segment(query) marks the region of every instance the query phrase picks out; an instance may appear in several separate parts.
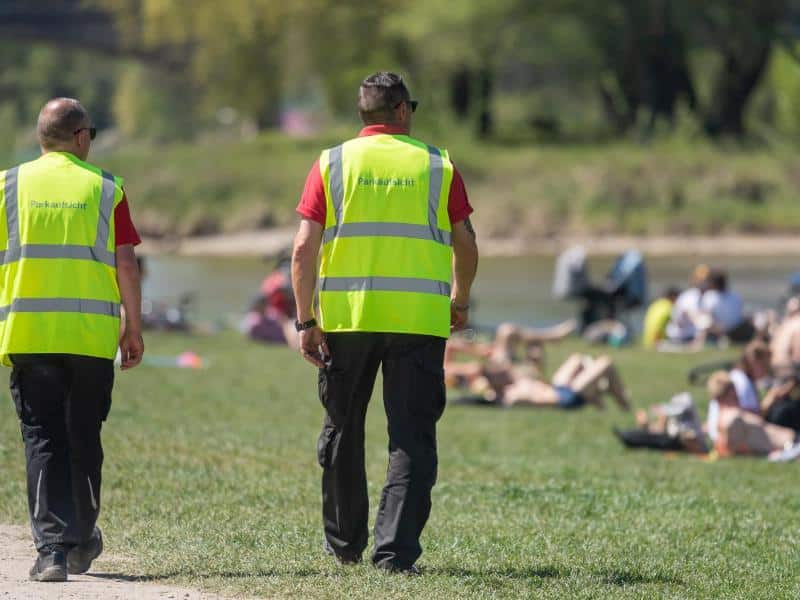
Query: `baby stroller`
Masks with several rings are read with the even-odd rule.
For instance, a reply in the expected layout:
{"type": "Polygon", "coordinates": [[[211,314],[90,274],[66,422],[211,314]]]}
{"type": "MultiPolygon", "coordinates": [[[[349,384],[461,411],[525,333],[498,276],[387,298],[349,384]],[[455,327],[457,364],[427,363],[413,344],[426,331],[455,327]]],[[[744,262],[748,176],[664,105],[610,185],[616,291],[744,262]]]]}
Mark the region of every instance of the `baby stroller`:
{"type": "Polygon", "coordinates": [[[572,299],[581,301],[580,315],[580,329],[583,333],[589,325],[602,320],[620,320],[626,312],[644,305],[647,299],[647,274],[643,256],[638,250],[628,250],[618,257],[600,284],[590,282],[585,250],[578,246],[567,250],[557,257],[554,277],[553,294],[557,299],[572,299]]]}

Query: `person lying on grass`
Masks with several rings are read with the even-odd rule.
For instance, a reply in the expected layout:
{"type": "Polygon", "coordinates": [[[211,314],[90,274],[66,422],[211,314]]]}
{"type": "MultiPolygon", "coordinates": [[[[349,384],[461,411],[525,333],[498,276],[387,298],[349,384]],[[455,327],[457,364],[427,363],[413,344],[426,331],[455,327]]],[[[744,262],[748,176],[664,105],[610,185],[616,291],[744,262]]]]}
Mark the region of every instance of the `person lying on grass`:
{"type": "Polygon", "coordinates": [[[693,400],[689,393],[681,393],[666,403],[654,405],[648,411],[640,410],[636,412],[637,428],[624,431],[614,428],[614,433],[627,448],[647,448],[665,451],[681,451],[702,454],[708,453],[707,440],[693,400]]]}
{"type": "Polygon", "coordinates": [[[714,446],[719,455],[724,457],[742,455],[766,456],[775,451],[781,451],[792,446],[796,440],[797,434],[793,429],[769,423],[759,415],[741,408],[734,384],[729,374],[724,371],[717,371],[710,376],[707,385],[707,390],[710,397],[716,400],[719,410],[714,446]]]}
{"type": "Polygon", "coordinates": [[[609,357],[603,356],[596,359],[586,355],[573,354],[557,369],[550,384],[541,379],[538,367],[530,362],[514,362],[493,344],[478,344],[461,339],[453,344],[449,341],[445,356],[445,380],[449,387],[465,389],[498,406],[526,405],[547,407],[578,408],[588,403],[600,408],[604,407],[603,397],[608,393],[625,411],[630,409],[629,398],[617,369],[609,357]],[[458,353],[467,353],[479,359],[463,363],[455,360],[458,353]]]}
{"type": "Polygon", "coordinates": [[[548,328],[539,329],[527,328],[510,323],[503,323],[498,326],[493,341],[481,342],[471,340],[457,334],[450,337],[445,350],[445,362],[452,362],[455,353],[462,353],[481,359],[487,359],[493,363],[504,365],[521,362],[525,363],[531,373],[538,374],[543,370],[545,357],[544,343],[559,341],[573,334],[577,328],[577,321],[572,318],[548,328]]]}

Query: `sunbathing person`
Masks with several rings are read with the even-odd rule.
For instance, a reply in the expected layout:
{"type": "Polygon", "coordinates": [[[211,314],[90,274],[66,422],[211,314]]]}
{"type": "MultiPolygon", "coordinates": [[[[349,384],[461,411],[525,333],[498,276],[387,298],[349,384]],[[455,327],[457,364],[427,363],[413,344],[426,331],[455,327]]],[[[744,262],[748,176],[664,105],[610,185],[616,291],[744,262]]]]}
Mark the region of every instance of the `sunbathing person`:
{"type": "Polygon", "coordinates": [[[800,297],[794,296],[787,301],[783,320],[775,328],[773,332],[770,347],[772,353],[771,362],[772,369],[777,377],[793,377],[797,371],[797,367],[800,363],[800,297]]]}
{"type": "Polygon", "coordinates": [[[490,351],[482,361],[458,362],[454,360],[457,350],[453,349],[450,353],[446,353],[445,368],[445,379],[449,386],[468,390],[489,402],[505,406],[523,405],[546,407],[577,408],[589,403],[599,408],[604,408],[603,398],[608,393],[625,411],[630,409],[629,398],[618,372],[610,358],[604,355],[596,359],[589,356],[573,354],[556,370],[551,383],[544,382],[539,376],[537,368],[531,365],[492,360],[490,351]]]}
{"type": "Polygon", "coordinates": [[[709,396],[715,399],[719,407],[719,412],[716,435],[714,446],[720,456],[750,455],[766,456],[774,452],[779,452],[792,447],[797,436],[795,430],[766,422],[760,415],[741,409],[734,384],[727,372],[717,371],[709,378],[707,386],[709,396]]]}
{"type": "Polygon", "coordinates": [[[665,403],[652,406],[649,411],[639,410],[636,414],[637,428],[623,431],[614,428],[614,433],[627,448],[646,448],[665,451],[682,451],[696,453],[705,453],[709,450],[706,437],[692,397],[689,393],[681,393],[665,403]]]}
{"type": "MultiPolygon", "coordinates": [[[[754,341],[746,346],[740,358],[728,374],[729,379],[734,387],[738,407],[744,411],[758,415],[762,413],[758,392],[758,387],[763,386],[770,376],[770,363],[771,355],[768,346],[762,342],[754,341]]],[[[707,428],[708,434],[712,441],[716,440],[720,410],[718,401],[712,394],[708,409],[707,428]]]]}
{"type": "Polygon", "coordinates": [[[459,352],[481,359],[489,359],[494,363],[505,365],[520,362],[527,363],[529,368],[535,373],[540,372],[544,365],[544,344],[548,342],[560,341],[575,332],[578,322],[574,319],[570,319],[551,327],[537,329],[524,327],[509,323],[499,325],[491,342],[477,342],[457,334],[450,337],[445,352],[445,362],[451,361],[454,353],[459,352]]]}

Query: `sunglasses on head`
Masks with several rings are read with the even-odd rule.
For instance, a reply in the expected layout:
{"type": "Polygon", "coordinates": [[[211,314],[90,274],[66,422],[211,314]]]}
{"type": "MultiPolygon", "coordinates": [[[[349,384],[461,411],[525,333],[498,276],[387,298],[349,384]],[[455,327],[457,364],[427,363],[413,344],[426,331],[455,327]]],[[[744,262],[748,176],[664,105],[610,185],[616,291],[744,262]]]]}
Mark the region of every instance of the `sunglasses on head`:
{"type": "Polygon", "coordinates": [[[404,100],[396,104],[394,108],[399,108],[404,102],[408,103],[411,109],[411,111],[413,114],[416,110],[419,103],[415,100],[404,100]]]}
{"type": "Polygon", "coordinates": [[[96,138],[97,130],[95,127],[83,127],[74,131],[73,134],[76,135],[80,133],[80,132],[84,130],[88,130],[90,135],[90,139],[93,140],[96,138]]]}

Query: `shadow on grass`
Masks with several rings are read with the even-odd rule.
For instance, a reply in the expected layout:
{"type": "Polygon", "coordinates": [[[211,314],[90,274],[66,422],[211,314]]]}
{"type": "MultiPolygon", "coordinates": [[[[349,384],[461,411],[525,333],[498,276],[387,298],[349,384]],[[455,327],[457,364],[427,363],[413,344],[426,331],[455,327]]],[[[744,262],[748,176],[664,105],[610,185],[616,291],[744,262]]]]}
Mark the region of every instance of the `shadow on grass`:
{"type": "Polygon", "coordinates": [[[570,570],[552,566],[532,567],[524,568],[506,568],[474,569],[458,567],[437,567],[423,568],[423,574],[440,575],[454,577],[501,577],[513,579],[526,579],[537,578],[541,579],[556,578],[565,578],[570,576],[570,570]]]}
{"type": "MultiPolygon", "coordinates": [[[[324,574],[319,569],[301,568],[292,570],[271,569],[250,571],[210,571],[202,573],[187,571],[176,571],[167,573],[150,575],[135,575],[119,573],[92,573],[87,575],[95,578],[133,582],[153,582],[189,576],[194,576],[206,579],[210,578],[233,579],[288,577],[314,577],[324,574]]],[[[437,567],[423,568],[423,575],[436,575],[450,577],[496,577],[521,580],[565,578],[580,576],[582,572],[567,568],[546,565],[523,568],[504,568],[474,569],[458,567],[437,567]]],[[[591,571],[587,574],[599,579],[604,584],[622,587],[632,585],[652,584],[685,585],[682,580],[673,576],[661,574],[645,575],[635,571],[616,569],[591,571]]]]}
{"type": "Polygon", "coordinates": [[[641,584],[656,584],[685,585],[682,580],[674,576],[662,574],[648,575],[644,575],[635,571],[619,570],[612,569],[592,572],[595,576],[600,578],[602,582],[611,585],[621,586],[641,584]]]}
{"type": "MultiPolygon", "coordinates": [[[[509,568],[475,569],[456,567],[433,567],[422,570],[424,574],[441,575],[455,577],[499,577],[513,579],[540,579],[567,578],[581,575],[580,571],[568,568],[547,565],[543,566],[533,566],[525,568],[509,568]]],[[[606,584],[620,586],[647,584],[683,585],[684,581],[673,576],[663,574],[647,575],[634,571],[617,569],[590,571],[589,574],[606,584]]]]}
{"type": "Polygon", "coordinates": [[[230,579],[243,579],[259,577],[269,578],[276,577],[312,577],[321,575],[322,571],[315,569],[302,569],[284,570],[272,569],[248,571],[209,571],[201,573],[190,571],[175,571],[166,573],[147,575],[140,575],[117,573],[87,573],[86,575],[93,578],[131,582],[141,582],[141,583],[162,581],[182,577],[199,577],[205,579],[215,578],[230,579]]]}

